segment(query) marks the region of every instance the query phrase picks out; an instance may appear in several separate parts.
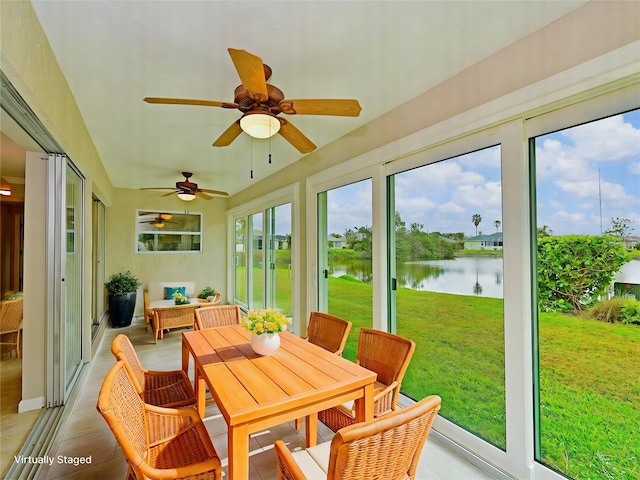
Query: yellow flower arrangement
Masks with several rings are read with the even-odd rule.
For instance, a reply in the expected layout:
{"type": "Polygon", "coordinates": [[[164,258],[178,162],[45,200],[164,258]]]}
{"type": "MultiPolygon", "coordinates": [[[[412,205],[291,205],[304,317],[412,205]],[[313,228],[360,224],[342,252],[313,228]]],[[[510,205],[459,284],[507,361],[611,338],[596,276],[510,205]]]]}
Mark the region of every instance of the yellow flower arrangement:
{"type": "Polygon", "coordinates": [[[257,335],[279,333],[287,330],[288,327],[291,323],[283,314],[272,309],[264,309],[260,310],[252,310],[248,312],[247,316],[242,319],[242,327],[251,332],[257,335]]]}
{"type": "Polygon", "coordinates": [[[173,295],[174,303],[176,305],[185,305],[190,303],[188,298],[184,295],[179,292],[175,292],[173,295]]]}

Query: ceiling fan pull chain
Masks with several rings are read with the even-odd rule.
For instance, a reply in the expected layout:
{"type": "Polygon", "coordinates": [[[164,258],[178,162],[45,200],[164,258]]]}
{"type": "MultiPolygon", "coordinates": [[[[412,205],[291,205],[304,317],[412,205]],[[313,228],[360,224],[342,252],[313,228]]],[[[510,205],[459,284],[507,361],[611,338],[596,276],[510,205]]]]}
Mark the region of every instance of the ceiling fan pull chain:
{"type": "Polygon", "coordinates": [[[253,179],[253,137],[250,137],[250,178],[253,179]]]}

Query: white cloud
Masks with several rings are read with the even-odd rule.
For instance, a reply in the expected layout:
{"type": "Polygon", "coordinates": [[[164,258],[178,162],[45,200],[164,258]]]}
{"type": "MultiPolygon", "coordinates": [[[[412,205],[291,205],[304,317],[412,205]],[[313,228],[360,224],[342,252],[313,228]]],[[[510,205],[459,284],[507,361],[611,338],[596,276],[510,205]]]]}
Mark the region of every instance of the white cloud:
{"type": "Polygon", "coordinates": [[[563,131],[563,135],[571,140],[575,145],[576,156],[601,162],[612,162],[640,155],[640,129],[635,128],[632,124],[625,122],[622,114],[567,129],[563,131]]]}

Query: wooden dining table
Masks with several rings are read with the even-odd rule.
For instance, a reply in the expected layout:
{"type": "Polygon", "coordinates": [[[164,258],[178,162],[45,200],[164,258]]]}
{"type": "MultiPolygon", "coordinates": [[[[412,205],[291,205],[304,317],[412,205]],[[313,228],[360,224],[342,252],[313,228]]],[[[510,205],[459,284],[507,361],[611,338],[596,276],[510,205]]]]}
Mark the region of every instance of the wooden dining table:
{"type": "Polygon", "coordinates": [[[228,476],[235,480],[247,479],[249,474],[249,435],[272,426],[306,417],[306,447],[314,446],[317,441],[317,415],[320,411],[354,399],[357,422],[373,419],[373,401],[375,373],[306,341],[289,332],[280,333],[281,346],[272,356],[261,356],[254,353],[250,345],[250,333],[238,325],[182,333],[182,368],[187,373],[190,357],[194,358],[195,384],[198,411],[204,418],[207,386],[228,426],[228,476]]]}

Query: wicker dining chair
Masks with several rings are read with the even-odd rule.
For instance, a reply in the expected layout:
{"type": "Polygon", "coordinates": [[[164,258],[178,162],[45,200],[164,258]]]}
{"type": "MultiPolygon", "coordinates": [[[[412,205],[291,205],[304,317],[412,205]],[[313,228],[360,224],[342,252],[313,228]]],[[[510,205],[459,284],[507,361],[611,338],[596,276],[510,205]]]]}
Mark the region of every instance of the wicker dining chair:
{"type": "Polygon", "coordinates": [[[22,357],[23,298],[19,298],[12,300],[7,300],[0,302],[0,355],[3,356],[8,353],[10,356],[15,350],[17,359],[22,357]]]}
{"type": "MultiPolygon", "coordinates": [[[[330,352],[338,355],[342,355],[347,339],[352,327],[352,323],[338,317],[323,312],[313,311],[310,315],[307,331],[306,339],[310,342],[330,352]]],[[[296,419],[295,424],[295,429],[300,429],[301,425],[301,419],[296,419]]]]}
{"type": "Polygon", "coordinates": [[[143,294],[144,314],[145,320],[145,331],[148,331],[148,327],[153,321],[154,311],[150,307],[150,302],[149,293],[147,289],[143,289],[143,294]]]}
{"type": "MultiPolygon", "coordinates": [[[[397,400],[404,375],[415,350],[415,342],[397,335],[370,328],[361,328],[359,336],[356,362],[361,366],[377,373],[377,377],[374,388],[374,416],[384,415],[396,409],[397,400]]],[[[319,412],[318,419],[335,432],[340,429],[355,422],[354,402],[348,403],[319,412]]]]}
{"type": "Polygon", "coordinates": [[[335,316],[330,315],[322,312],[315,311],[311,312],[306,337],[308,341],[338,355],[342,355],[348,336],[352,327],[352,323],[335,316]]]}
{"type": "Polygon", "coordinates": [[[229,326],[239,324],[241,323],[242,312],[238,305],[216,305],[218,306],[202,307],[196,310],[195,315],[196,320],[195,325],[195,330],[200,330],[225,326],[229,326]]]}
{"type": "Polygon", "coordinates": [[[162,340],[164,337],[164,331],[175,328],[190,327],[194,327],[195,323],[195,317],[194,313],[198,306],[197,304],[189,304],[185,305],[178,305],[167,307],[154,308],[153,330],[154,338],[154,342],[157,343],[158,335],[162,340]]]}
{"type": "Polygon", "coordinates": [[[97,408],[109,426],[123,452],[128,464],[127,479],[202,479],[220,480],[222,475],[221,463],[212,443],[206,427],[194,408],[162,408],[144,403],[137,393],[123,361],[118,361],[110,370],[105,378],[98,397],[97,408]]]}
{"type": "Polygon", "coordinates": [[[187,375],[183,370],[163,371],[155,371],[144,368],[141,363],[129,338],[123,334],[118,334],[112,342],[111,351],[118,361],[123,361],[134,386],[141,398],[146,403],[162,407],[180,407],[196,404],[196,397],[192,385],[187,375]]]}
{"type": "Polygon", "coordinates": [[[441,397],[433,395],[412,405],[367,422],[363,422],[339,429],[331,441],[291,453],[282,440],[275,441],[275,449],[278,463],[280,480],[324,479],[331,480],[398,480],[415,479],[419,458],[441,404],[441,397]]]}

